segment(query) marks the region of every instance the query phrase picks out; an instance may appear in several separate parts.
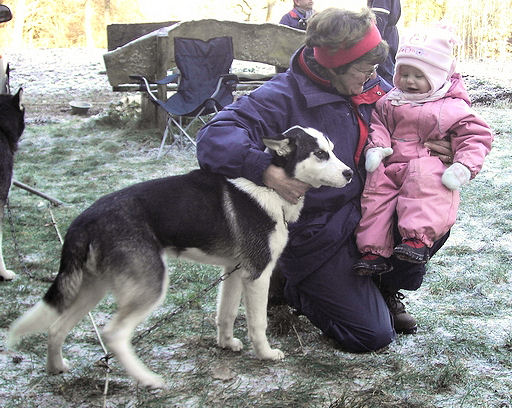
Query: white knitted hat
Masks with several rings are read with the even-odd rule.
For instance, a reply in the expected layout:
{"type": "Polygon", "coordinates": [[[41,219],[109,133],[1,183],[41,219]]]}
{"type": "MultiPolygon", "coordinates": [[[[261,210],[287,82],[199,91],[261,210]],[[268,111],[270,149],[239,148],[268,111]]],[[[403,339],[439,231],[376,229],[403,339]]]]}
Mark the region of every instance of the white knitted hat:
{"type": "Polygon", "coordinates": [[[415,32],[401,41],[396,57],[395,72],[393,80],[395,86],[398,86],[399,69],[400,65],[409,65],[419,69],[423,72],[431,86],[429,93],[433,93],[442,87],[455,71],[455,59],[453,55],[453,48],[456,41],[452,32],[448,28],[436,27],[431,28],[415,32]]]}

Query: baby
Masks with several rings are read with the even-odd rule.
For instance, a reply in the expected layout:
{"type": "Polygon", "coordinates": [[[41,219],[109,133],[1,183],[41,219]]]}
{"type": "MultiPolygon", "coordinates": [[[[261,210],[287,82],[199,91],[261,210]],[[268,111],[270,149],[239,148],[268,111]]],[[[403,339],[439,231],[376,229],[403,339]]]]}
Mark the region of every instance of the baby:
{"type": "Polygon", "coordinates": [[[382,274],[392,269],[387,259],[393,255],[400,259],[414,263],[426,263],[429,259],[429,249],[433,243],[447,233],[455,222],[460,198],[458,190],[479,172],[490,149],[493,138],[490,128],[470,107],[470,102],[460,75],[455,73],[455,60],[453,56],[454,37],[447,28],[435,27],[425,31],[420,31],[405,39],[397,51],[395,72],[393,80],[395,87],[377,102],[372,118],[369,142],[365,150],[367,177],[361,200],[362,218],[356,232],[357,247],[363,255],[352,267],[360,275],[382,274]],[[453,163],[448,168],[423,145],[427,140],[450,139],[453,153],[453,163]],[[402,242],[394,248],[393,228],[397,220],[402,242]]]}

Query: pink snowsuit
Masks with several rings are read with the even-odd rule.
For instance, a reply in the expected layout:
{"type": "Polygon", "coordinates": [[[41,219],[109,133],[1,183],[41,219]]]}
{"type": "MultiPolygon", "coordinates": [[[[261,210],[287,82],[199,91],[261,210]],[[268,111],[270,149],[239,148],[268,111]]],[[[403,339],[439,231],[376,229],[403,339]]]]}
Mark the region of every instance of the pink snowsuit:
{"type": "Polygon", "coordinates": [[[396,106],[385,96],[378,101],[372,117],[368,148],[392,146],[393,154],[385,159],[374,172],[368,173],[364,190],[361,198],[362,218],[356,231],[357,245],[361,253],[374,253],[387,258],[393,254],[393,223],[395,212],[398,218],[398,228],[402,238],[417,238],[429,247],[447,232],[455,222],[460,199],[458,191],[449,189],[441,183],[442,174],[448,168],[424,146],[424,141],[439,140],[449,135],[455,160],[470,169],[472,179],[480,171],[485,157],[490,150],[493,138],[490,128],[470,107],[469,97],[459,74],[454,74],[451,79],[452,85],[444,97],[438,100],[415,105],[409,103],[396,106]]]}

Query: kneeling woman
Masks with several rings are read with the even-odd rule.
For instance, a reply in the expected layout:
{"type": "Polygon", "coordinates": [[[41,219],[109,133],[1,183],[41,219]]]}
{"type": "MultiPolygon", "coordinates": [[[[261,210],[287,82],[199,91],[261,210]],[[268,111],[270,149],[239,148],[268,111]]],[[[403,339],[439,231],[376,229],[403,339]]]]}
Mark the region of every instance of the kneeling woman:
{"type": "MultiPolygon", "coordinates": [[[[359,257],[354,238],[354,231],[360,219],[360,198],[365,179],[364,160],[361,154],[368,136],[368,124],[374,104],[387,90],[375,72],[377,65],[386,59],[388,48],[375,25],[373,13],[367,9],[359,12],[337,9],[328,9],[311,17],[306,32],[306,45],[297,50],[291,59],[290,68],[248,95],[242,97],[219,113],[198,134],[198,160],[201,167],[231,177],[242,177],[275,190],[285,199],[293,203],[305,193],[305,204],[301,218],[290,227],[290,240],[278,267],[285,280],[284,293],[286,302],[306,316],[327,335],[333,338],[346,350],[357,352],[377,350],[389,344],[395,338],[395,332],[415,332],[416,322],[400,301],[399,289],[416,290],[421,284],[425,271],[424,267],[394,260],[393,271],[375,280],[371,277],[355,275],[351,266],[359,257]],[[264,150],[262,138],[278,134],[295,125],[315,128],[327,135],[335,145],[335,154],[355,172],[353,181],[342,189],[324,187],[315,189],[292,178],[270,163],[271,157],[264,150]]],[[[432,254],[439,248],[440,242],[432,247],[432,254]]]]}

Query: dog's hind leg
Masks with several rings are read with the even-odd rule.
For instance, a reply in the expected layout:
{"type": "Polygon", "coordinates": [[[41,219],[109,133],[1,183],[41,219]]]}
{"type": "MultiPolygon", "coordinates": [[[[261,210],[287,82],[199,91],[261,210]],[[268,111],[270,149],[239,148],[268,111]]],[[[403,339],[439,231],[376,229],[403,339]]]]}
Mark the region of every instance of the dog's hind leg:
{"type": "Polygon", "coordinates": [[[69,365],[67,360],[62,357],[62,346],[69,332],[106,294],[106,290],[100,282],[91,283],[84,279],[83,283],[77,296],[73,302],[49,328],[48,333],[47,371],[51,374],[57,374],[69,371],[69,365]]]}
{"type": "Polygon", "coordinates": [[[161,302],[165,296],[168,283],[168,278],[163,261],[159,257],[159,265],[148,260],[148,253],[143,262],[147,261],[145,268],[139,261],[139,270],[135,272],[124,271],[122,281],[117,284],[114,293],[118,303],[118,311],[104,330],[104,338],[109,349],[113,352],[127,372],[131,376],[143,386],[153,388],[164,388],[165,384],[163,379],[145,366],[136,355],[131,343],[134,330],[161,302]]]}
{"type": "MultiPolygon", "coordinates": [[[[233,330],[234,322],[238,313],[241,298],[242,290],[241,270],[235,270],[228,278],[221,282],[218,297],[216,322],[217,328],[217,343],[220,348],[228,348],[234,351],[240,351],[243,347],[242,342],[238,339],[233,337],[233,330]]],[[[229,272],[235,268],[225,267],[224,273],[229,272]]]]}
{"type": "Polygon", "coordinates": [[[267,320],[267,312],[268,292],[271,272],[273,268],[267,267],[263,272],[259,278],[255,279],[248,277],[243,277],[243,292],[247,319],[248,333],[256,354],[257,358],[267,360],[278,360],[284,358],[284,353],[278,349],[272,349],[269,344],[266,336],[267,320]]]}

